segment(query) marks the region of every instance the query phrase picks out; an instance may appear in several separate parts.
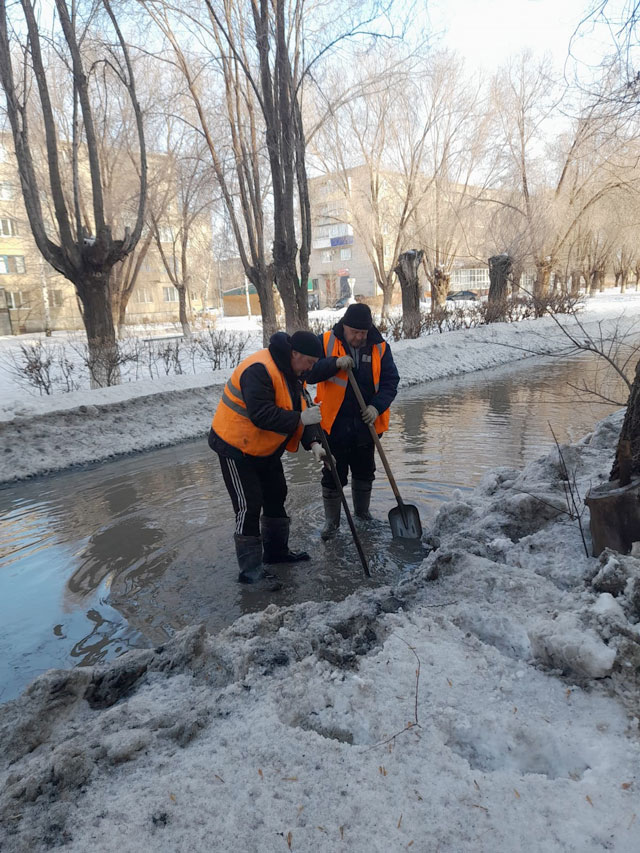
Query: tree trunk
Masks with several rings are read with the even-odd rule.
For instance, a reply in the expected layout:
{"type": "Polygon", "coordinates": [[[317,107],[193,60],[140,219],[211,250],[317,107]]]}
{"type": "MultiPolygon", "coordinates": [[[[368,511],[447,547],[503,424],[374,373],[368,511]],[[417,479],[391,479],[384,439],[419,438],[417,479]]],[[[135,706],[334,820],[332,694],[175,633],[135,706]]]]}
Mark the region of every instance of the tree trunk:
{"type": "Polygon", "coordinates": [[[273,288],[273,268],[269,266],[269,269],[259,271],[251,267],[247,274],[249,279],[256,289],[260,304],[262,321],[263,343],[263,347],[268,347],[271,336],[276,332],[278,327],[275,306],[273,288]]]}
{"type": "Polygon", "coordinates": [[[625,293],[627,291],[628,279],[629,273],[626,271],[621,274],[620,289],[621,293],[625,293]]]}
{"type": "Polygon", "coordinates": [[[490,283],[487,308],[487,322],[494,322],[504,319],[506,308],[508,289],[508,278],[512,269],[512,259],[505,253],[489,258],[489,269],[490,283]]]}
{"type": "Polygon", "coordinates": [[[640,360],[636,366],[634,381],[628,398],[625,416],[621,430],[614,463],[610,475],[610,480],[621,479],[621,485],[625,485],[629,476],[640,476],[640,360]]]}
{"type": "Polygon", "coordinates": [[[88,366],[92,388],[102,387],[118,384],[120,380],[119,358],[110,301],[109,272],[98,271],[94,273],[86,272],[83,278],[74,282],[82,305],[82,316],[87,336],[89,353],[88,366]]]}
{"type": "Polygon", "coordinates": [[[581,279],[581,271],[573,269],[571,273],[571,285],[570,292],[572,296],[576,296],[579,294],[581,279]]]}
{"type": "Polygon", "coordinates": [[[177,287],[179,303],[179,321],[181,325],[184,337],[188,338],[191,337],[191,331],[187,314],[186,305],[186,301],[187,289],[185,285],[177,287]]]}
{"type": "Polygon", "coordinates": [[[441,267],[436,267],[431,278],[431,309],[433,313],[435,308],[443,308],[446,303],[446,298],[449,292],[450,282],[450,275],[444,272],[441,267]]]}
{"type": "Polygon", "coordinates": [[[397,264],[394,270],[400,282],[401,288],[403,319],[403,333],[405,338],[414,339],[418,337],[420,332],[420,292],[418,276],[418,270],[424,254],[422,250],[410,250],[399,255],[397,264]]]}
{"type": "Polygon", "coordinates": [[[387,319],[390,315],[390,312],[392,301],[394,286],[394,281],[385,280],[378,283],[383,293],[383,299],[381,311],[381,316],[387,319]]]}
{"type": "Polygon", "coordinates": [[[598,291],[598,271],[594,269],[590,271],[589,288],[589,296],[594,296],[598,291]]]}
{"type": "Polygon", "coordinates": [[[513,263],[511,277],[511,292],[513,297],[518,296],[521,288],[521,279],[524,271],[522,261],[517,260],[513,260],[513,263]]]}
{"type": "Polygon", "coordinates": [[[536,269],[537,273],[534,285],[534,299],[542,299],[546,298],[549,292],[551,272],[551,263],[547,260],[536,261],[536,269]]]}
{"type": "Polygon", "coordinates": [[[640,360],[636,366],[635,377],[628,399],[626,412],[619,438],[609,482],[590,491],[585,500],[590,510],[590,523],[593,545],[593,555],[598,556],[606,546],[623,554],[629,553],[634,542],[640,539],[640,360]]]}
{"type": "Polygon", "coordinates": [[[304,293],[304,301],[301,297],[296,265],[294,261],[276,266],[276,284],[283,303],[285,314],[285,327],[288,334],[292,334],[296,331],[308,328],[308,313],[306,309],[306,289],[304,293]]]}
{"type": "Polygon", "coordinates": [[[603,269],[599,269],[597,273],[598,281],[598,288],[599,292],[604,292],[605,288],[605,273],[603,269]]]}

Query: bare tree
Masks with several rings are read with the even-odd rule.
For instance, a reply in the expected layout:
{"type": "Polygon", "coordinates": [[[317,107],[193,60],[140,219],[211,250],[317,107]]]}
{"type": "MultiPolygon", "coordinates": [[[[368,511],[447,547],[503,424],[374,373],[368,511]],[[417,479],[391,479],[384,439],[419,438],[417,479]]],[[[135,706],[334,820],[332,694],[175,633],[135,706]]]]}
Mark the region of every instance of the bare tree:
{"type": "Polygon", "coordinates": [[[313,152],[340,191],[343,201],[343,214],[359,237],[372,268],[376,285],[383,294],[382,315],[388,317],[395,283],[395,269],[402,251],[408,247],[415,234],[414,220],[416,211],[429,188],[429,178],[424,175],[425,156],[428,134],[436,118],[437,105],[427,103],[423,96],[426,77],[431,73],[418,65],[426,59],[419,51],[409,54],[400,46],[382,43],[354,63],[354,74],[350,78],[344,68],[336,69],[330,82],[342,95],[330,110],[312,140],[313,152]]]}
{"type": "Polygon", "coordinates": [[[146,197],[147,169],[142,110],[138,101],[129,49],[109,0],[69,7],[65,0],[54,0],[57,13],[53,36],[56,49],[67,64],[67,105],[73,116],[71,138],[61,138],[50,90],[47,69],[47,40],[43,39],[33,0],[20,0],[22,19],[18,19],[17,4],[11,6],[11,18],[5,0],[0,0],[0,76],[5,95],[26,210],[34,239],[45,260],[74,284],[81,307],[93,365],[93,381],[98,385],[106,383],[116,352],[115,333],[109,297],[109,281],[112,268],[134,249],[141,235],[146,197]],[[133,229],[127,227],[121,240],[113,238],[111,223],[106,215],[100,153],[96,131],[94,90],[101,86],[124,87],[133,110],[139,157],[138,203],[133,229]],[[43,124],[46,142],[46,170],[55,216],[55,225],[45,220],[41,198],[47,188],[39,178],[29,131],[34,112],[43,124]],[[90,203],[89,213],[81,202],[81,190],[85,185],[81,171],[81,153],[86,152],[90,203]],[[94,51],[100,44],[102,59],[86,68],[85,53],[89,43],[94,51]],[[65,195],[63,173],[71,174],[72,202],[65,195]],[[108,22],[115,34],[114,42],[108,44],[104,38],[108,22]],[[19,37],[23,32],[26,38],[20,44],[19,37]]]}
{"type": "Polygon", "coordinates": [[[193,268],[199,259],[197,249],[207,248],[211,252],[209,218],[214,201],[213,190],[215,183],[210,166],[205,160],[203,143],[193,137],[191,133],[187,135],[183,124],[182,131],[172,146],[173,150],[166,161],[172,165],[168,171],[167,180],[175,196],[175,203],[170,206],[168,219],[171,223],[167,240],[163,239],[160,216],[150,207],[149,213],[157,248],[169,280],[179,294],[179,318],[185,337],[191,336],[187,308],[193,268]]]}
{"type": "Polygon", "coordinates": [[[166,39],[173,55],[173,64],[183,79],[186,89],[185,97],[175,103],[175,112],[201,132],[224,203],[228,220],[246,276],[255,287],[260,301],[264,344],[268,343],[277,326],[273,289],[273,266],[267,250],[268,235],[265,205],[268,187],[264,166],[265,160],[261,139],[263,130],[255,93],[243,72],[241,64],[224,43],[220,31],[209,18],[176,14],[167,3],[143,0],[143,4],[166,39]],[[201,46],[200,54],[183,48],[180,36],[185,27],[193,33],[195,42],[201,46]]]}
{"type": "MultiPolygon", "coordinates": [[[[546,69],[546,60],[536,63],[530,53],[523,53],[498,74],[494,82],[494,109],[500,123],[505,155],[505,170],[518,190],[518,198],[504,198],[498,189],[491,195],[495,203],[506,206],[524,222],[531,256],[537,272],[534,294],[542,303],[550,288],[552,274],[568,251],[578,228],[604,199],[621,188],[637,183],[637,178],[633,173],[632,131],[626,114],[610,109],[602,98],[587,105],[574,120],[567,121],[564,132],[551,133],[553,121],[557,121],[560,101],[566,97],[566,89],[560,89],[546,69]]],[[[608,79],[604,84],[610,88],[614,83],[608,79]]]]}

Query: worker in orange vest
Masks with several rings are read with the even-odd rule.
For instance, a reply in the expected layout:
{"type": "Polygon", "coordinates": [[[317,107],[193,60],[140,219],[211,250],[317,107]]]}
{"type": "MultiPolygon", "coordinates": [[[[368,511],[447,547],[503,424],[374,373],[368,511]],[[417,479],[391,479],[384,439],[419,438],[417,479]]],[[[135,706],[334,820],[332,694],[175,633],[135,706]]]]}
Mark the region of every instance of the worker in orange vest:
{"type": "Polygon", "coordinates": [[[285,510],[287,488],[281,460],[284,451],[296,452],[300,443],[312,452],[319,462],[325,452],[308,427],[321,422],[320,406],[307,407],[303,396],[304,376],[323,354],[319,339],[310,332],[298,331],[291,336],[279,331],[271,337],[269,346],[244,359],[236,368],[226,385],[212,421],[208,444],[219,456],[223,478],[234,508],[236,519],[234,538],[239,569],[238,581],[251,584],[270,575],[264,568],[264,564],[309,560],[309,553],[291,551],[288,546],[290,521],[285,510]]]}
{"type": "MultiPolygon", "coordinates": [[[[389,346],[373,323],[370,307],[362,302],[349,305],[342,319],[321,337],[324,358],[312,369],[307,378],[308,383],[317,383],[316,402],[322,406],[322,427],[325,431],[342,485],[346,486],[350,469],[354,514],[361,519],[371,519],[369,509],[375,469],[374,444],[368,425],[373,424],[379,436],[386,431],[389,423],[389,408],[397,393],[399,375],[389,346]],[[347,368],[352,369],[367,405],[363,414],[348,380],[347,368]]],[[[325,524],[321,534],[323,539],[328,539],[337,531],[340,522],[341,500],[329,469],[325,464],[321,480],[325,513],[325,524]]]]}

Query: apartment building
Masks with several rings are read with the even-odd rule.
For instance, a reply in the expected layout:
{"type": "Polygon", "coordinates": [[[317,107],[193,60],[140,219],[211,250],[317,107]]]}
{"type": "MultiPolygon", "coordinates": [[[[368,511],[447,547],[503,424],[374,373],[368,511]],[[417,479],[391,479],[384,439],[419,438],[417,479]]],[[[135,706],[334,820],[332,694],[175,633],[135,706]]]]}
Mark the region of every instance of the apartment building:
{"type": "MultiPolygon", "coordinates": [[[[0,334],[22,334],[47,330],[84,329],[74,286],[43,259],[33,239],[23,200],[10,134],[0,134],[0,334]]],[[[156,243],[153,239],[141,262],[139,273],[126,312],[126,324],[178,323],[178,292],[172,284],[156,243]]],[[[196,224],[192,251],[193,269],[188,305],[194,315],[208,307],[218,307],[222,301],[222,290],[229,285],[224,271],[214,260],[211,248],[211,224],[208,217],[201,217],[196,224]]],[[[175,215],[170,204],[165,219],[158,231],[168,263],[176,263],[180,252],[175,215]]],[[[134,252],[141,253],[144,242],[143,238],[134,252]]]]}
{"type": "MultiPolygon", "coordinates": [[[[342,173],[334,173],[312,178],[309,183],[313,236],[310,260],[311,301],[321,307],[333,304],[337,299],[352,292],[374,305],[381,301],[381,291],[377,284],[371,258],[373,233],[377,230],[382,252],[384,268],[388,270],[394,260],[394,249],[397,232],[398,198],[395,189],[402,176],[389,172],[376,176],[380,187],[376,214],[378,221],[374,223],[370,192],[370,176],[366,167],[357,167],[342,173]]],[[[463,238],[457,241],[457,253],[448,255],[446,262],[452,290],[473,290],[479,293],[487,293],[489,285],[487,257],[492,251],[485,243],[484,219],[489,217],[489,210],[478,206],[465,224],[463,238]]],[[[423,240],[417,233],[410,248],[420,248],[424,242],[431,242],[426,236],[423,240]]],[[[456,186],[448,187],[450,207],[455,205],[456,186]]],[[[432,192],[425,190],[423,201],[425,207],[433,204],[432,192]]],[[[450,227],[460,227],[458,211],[449,214],[454,223],[450,227]]],[[[416,217],[418,231],[428,217],[416,217]]],[[[430,294],[428,281],[423,275],[425,296],[430,294]]],[[[395,288],[394,301],[400,301],[399,288],[395,288]]]]}

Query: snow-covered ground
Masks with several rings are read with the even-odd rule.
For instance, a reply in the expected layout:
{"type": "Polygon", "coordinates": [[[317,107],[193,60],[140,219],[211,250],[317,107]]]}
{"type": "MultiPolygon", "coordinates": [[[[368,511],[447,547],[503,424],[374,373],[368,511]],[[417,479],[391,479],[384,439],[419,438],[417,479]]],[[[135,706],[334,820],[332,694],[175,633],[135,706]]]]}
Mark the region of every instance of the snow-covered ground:
{"type": "MultiPolygon", "coordinates": [[[[556,851],[636,853],[640,848],[640,681],[640,558],[604,553],[599,560],[585,555],[577,522],[569,518],[557,451],[519,470],[496,468],[476,489],[443,506],[427,536],[434,549],[417,570],[393,588],[370,589],[339,603],[310,603],[245,616],[214,638],[193,625],[161,648],[131,653],[104,667],[49,672],[35,681],[19,699],[0,707],[0,851],[24,853],[58,847],[79,853],[170,851],[416,851],[450,853],[550,853],[556,851]]],[[[176,377],[54,397],[3,401],[0,425],[5,442],[0,479],[8,480],[205,434],[227,370],[214,375],[176,377]]],[[[453,333],[393,345],[404,386],[522,358],[531,350],[553,352],[567,345],[550,319],[453,333]]],[[[621,419],[618,412],[577,445],[561,449],[581,495],[607,477],[621,419]]],[[[639,296],[592,299],[583,319],[590,330],[611,328],[624,311],[627,324],[640,314],[639,296]]]]}
{"type": "MultiPolygon", "coordinates": [[[[55,847],[78,853],[145,853],[153,851],[381,851],[464,853],[637,852],[640,848],[639,779],[640,560],[604,552],[600,560],[585,555],[577,523],[568,517],[561,468],[556,450],[521,471],[498,467],[473,491],[442,507],[429,534],[434,549],[417,570],[393,588],[370,589],[339,603],[309,603],[245,616],[215,638],[192,626],[158,649],[133,652],[102,668],[48,672],[0,711],[0,849],[9,853],[30,853],[55,847]]],[[[606,478],[622,416],[617,412],[577,445],[563,448],[564,459],[581,493],[606,478]]]]}
{"type": "MultiPolygon", "coordinates": [[[[0,483],[63,469],[71,465],[102,461],[123,454],[169,445],[206,434],[223,386],[231,369],[187,375],[172,375],[153,380],[142,380],[102,389],[36,397],[15,388],[8,373],[0,371],[0,432],[4,451],[0,456],[0,483]]],[[[401,376],[401,387],[498,365],[529,356],[531,352],[556,353],[567,349],[568,341],[550,317],[511,324],[497,324],[394,343],[392,347],[401,376]]],[[[608,292],[589,300],[580,320],[592,334],[613,329],[619,320],[626,329],[640,320],[640,293],[621,294],[608,292]]],[[[0,338],[0,353],[19,346],[22,338],[0,338]]],[[[239,330],[247,322],[240,317],[220,322],[221,327],[239,330]]],[[[328,328],[337,320],[338,312],[317,312],[317,319],[324,317],[328,328]]],[[[568,327],[576,330],[572,318],[560,318],[568,327]]],[[[255,333],[252,340],[256,348],[262,344],[255,333]]],[[[247,330],[258,332],[255,319],[247,330]]]]}

